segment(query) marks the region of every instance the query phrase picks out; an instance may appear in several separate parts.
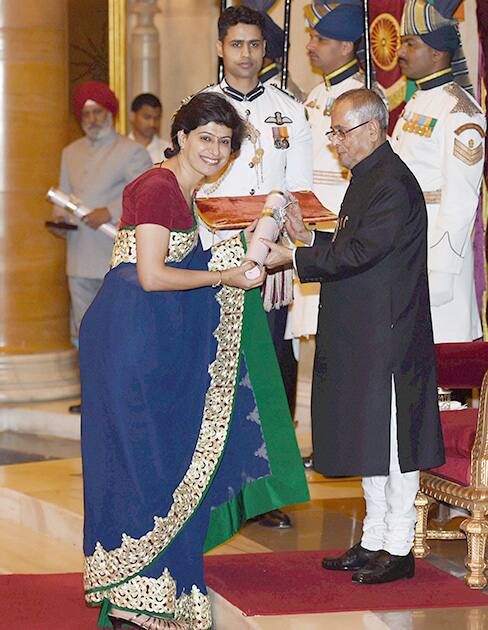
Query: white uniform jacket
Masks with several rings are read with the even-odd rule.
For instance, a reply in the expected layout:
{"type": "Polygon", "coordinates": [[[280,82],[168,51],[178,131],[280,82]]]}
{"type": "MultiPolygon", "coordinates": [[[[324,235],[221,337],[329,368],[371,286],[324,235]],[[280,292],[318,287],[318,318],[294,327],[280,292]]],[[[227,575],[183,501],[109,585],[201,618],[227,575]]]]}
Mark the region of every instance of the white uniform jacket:
{"type": "MultiPolygon", "coordinates": [[[[211,197],[255,195],[267,194],[272,190],[300,191],[312,189],[312,144],[310,127],[306,118],[304,106],[287,93],[273,84],[264,86],[260,82],[256,88],[245,96],[228,85],[224,79],[220,84],[209,87],[205,90],[223,94],[232,104],[247,123],[247,135],[236,158],[230,161],[226,169],[213,180],[205,183],[198,192],[198,197],[211,197]]],[[[200,236],[204,248],[208,248],[214,243],[235,233],[228,231],[210,232],[201,221],[200,236]]]]}
{"type": "Polygon", "coordinates": [[[418,83],[419,90],[413,94],[398,120],[393,133],[392,146],[413,172],[424,193],[428,215],[428,264],[434,339],[435,343],[470,341],[481,336],[480,319],[476,301],[474,278],[472,232],[478,206],[484,154],[485,119],[478,104],[466,91],[453,81],[449,71],[439,76],[427,77],[418,83]],[[452,297],[448,302],[435,305],[443,291],[452,297]]]}

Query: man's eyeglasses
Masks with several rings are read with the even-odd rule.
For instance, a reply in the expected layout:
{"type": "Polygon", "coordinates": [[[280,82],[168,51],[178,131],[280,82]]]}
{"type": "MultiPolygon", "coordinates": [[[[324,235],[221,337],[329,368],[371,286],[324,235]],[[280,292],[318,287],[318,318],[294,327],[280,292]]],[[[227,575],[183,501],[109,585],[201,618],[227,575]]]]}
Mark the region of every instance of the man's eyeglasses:
{"type": "Polygon", "coordinates": [[[351,132],[357,129],[370,122],[372,120],[367,120],[347,130],[340,130],[332,129],[325,133],[327,138],[331,141],[335,139],[342,142],[346,139],[346,135],[351,132]]]}

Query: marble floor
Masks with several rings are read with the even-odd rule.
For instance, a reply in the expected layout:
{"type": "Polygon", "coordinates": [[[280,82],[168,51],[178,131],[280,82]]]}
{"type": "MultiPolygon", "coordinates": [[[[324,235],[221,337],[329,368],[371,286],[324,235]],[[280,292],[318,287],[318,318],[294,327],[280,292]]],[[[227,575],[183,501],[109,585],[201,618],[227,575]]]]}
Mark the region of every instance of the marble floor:
{"type": "MultiPolygon", "coordinates": [[[[81,541],[82,529],[82,479],[78,440],[52,436],[48,437],[0,429],[0,573],[50,573],[80,571],[82,567],[81,541]]],[[[293,529],[274,531],[263,528],[256,523],[248,523],[236,537],[210,553],[214,554],[253,553],[267,551],[333,549],[349,547],[359,539],[364,507],[359,479],[325,479],[312,472],[307,474],[312,497],[309,503],[289,507],[287,511],[293,521],[293,529]]],[[[264,617],[246,617],[218,595],[214,594],[215,630],[320,630],[443,630],[449,627],[461,630],[480,630],[488,628],[488,607],[475,608],[412,610],[382,612],[364,611],[360,612],[264,617]]],[[[433,542],[429,561],[461,579],[464,573],[463,559],[465,547],[463,541],[433,542]]],[[[308,436],[298,433],[302,449],[306,453],[310,447],[308,436]]]]}

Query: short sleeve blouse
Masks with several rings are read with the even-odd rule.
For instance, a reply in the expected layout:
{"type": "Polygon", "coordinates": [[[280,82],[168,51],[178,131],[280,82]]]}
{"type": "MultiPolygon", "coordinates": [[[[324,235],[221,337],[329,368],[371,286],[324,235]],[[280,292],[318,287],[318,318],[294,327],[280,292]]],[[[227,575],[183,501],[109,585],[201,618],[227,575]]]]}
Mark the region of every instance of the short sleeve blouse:
{"type": "Polygon", "coordinates": [[[126,186],[123,193],[123,208],[120,227],[129,227],[147,223],[162,225],[170,230],[191,230],[195,224],[194,217],[181,191],[174,173],[167,168],[154,168],[147,171],[126,186]]]}

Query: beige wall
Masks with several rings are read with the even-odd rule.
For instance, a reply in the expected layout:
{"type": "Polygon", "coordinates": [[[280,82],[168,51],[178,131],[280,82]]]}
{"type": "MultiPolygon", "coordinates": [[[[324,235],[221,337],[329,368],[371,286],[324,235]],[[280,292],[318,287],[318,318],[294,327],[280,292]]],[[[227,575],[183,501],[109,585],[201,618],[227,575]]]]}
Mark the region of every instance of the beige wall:
{"type": "Polygon", "coordinates": [[[159,0],[160,13],[156,16],[155,22],[160,33],[161,51],[161,98],[163,102],[164,111],[161,135],[168,138],[172,114],[179,106],[181,99],[202,89],[205,85],[215,82],[217,69],[217,58],[215,50],[216,27],[219,11],[217,3],[212,0],[159,0]]]}

